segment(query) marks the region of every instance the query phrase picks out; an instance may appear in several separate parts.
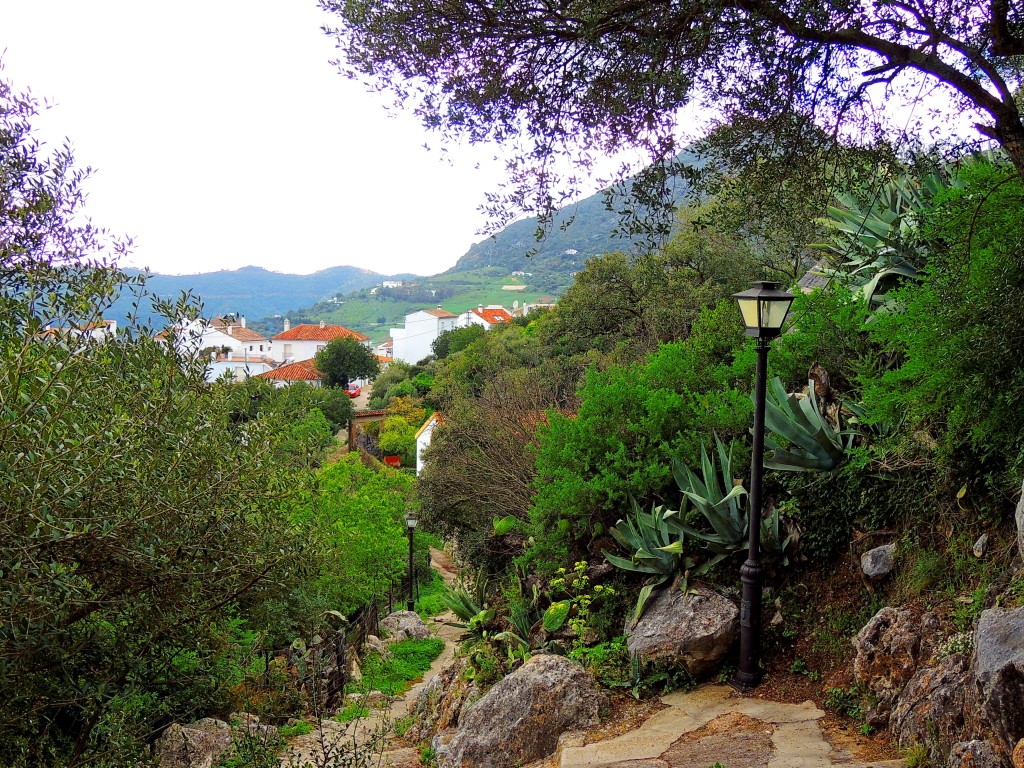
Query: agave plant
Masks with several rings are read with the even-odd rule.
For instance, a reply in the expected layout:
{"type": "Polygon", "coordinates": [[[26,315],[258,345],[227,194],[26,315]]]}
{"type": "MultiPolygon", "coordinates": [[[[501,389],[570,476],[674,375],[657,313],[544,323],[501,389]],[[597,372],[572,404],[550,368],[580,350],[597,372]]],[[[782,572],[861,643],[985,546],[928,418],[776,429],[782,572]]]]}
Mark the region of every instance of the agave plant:
{"type": "MultiPolygon", "coordinates": [[[[701,466],[701,477],[680,462],[673,462],[673,474],[686,502],[691,503],[711,525],[712,531],[702,531],[683,522],[679,511],[667,513],[667,523],[671,527],[702,542],[711,556],[690,574],[696,576],[701,575],[726,558],[746,548],[748,539],[748,515],[741,500],[748,492],[732,477],[732,445],[728,450],[716,435],[717,462],[702,447],[701,466]]],[[[774,509],[772,514],[761,519],[761,549],[766,558],[787,562],[785,552],[790,541],[789,537],[781,538],[779,511],[774,509]]],[[[670,545],[665,551],[674,552],[682,550],[681,539],[679,544],[670,545]]]]}
{"type": "Polygon", "coordinates": [[[676,574],[684,572],[693,565],[692,559],[683,557],[682,539],[683,534],[666,520],[666,516],[676,514],[662,506],[653,507],[649,513],[642,510],[635,500],[631,499],[631,513],[629,517],[619,520],[609,533],[621,547],[631,555],[627,558],[604,551],[604,557],[613,565],[624,570],[648,574],[654,577],[641,590],[634,612],[634,618],[639,619],[647,600],[654,589],[676,574]]]}
{"type": "Polygon", "coordinates": [[[888,180],[876,189],[868,190],[870,203],[864,204],[861,194],[843,193],[836,195],[837,205],[828,207],[828,217],[820,221],[832,234],[831,242],[811,245],[829,254],[830,266],[821,269],[822,273],[860,293],[876,311],[893,308],[892,300],[886,298],[886,293],[904,279],[917,279],[918,269],[927,258],[927,244],[923,241],[919,231],[920,215],[939,191],[953,184],[947,174],[940,170],[915,180],[905,176],[888,180]]]}
{"type": "Polygon", "coordinates": [[[765,410],[765,426],[773,434],[765,436],[765,445],[772,453],[764,459],[764,468],[792,471],[832,470],[840,464],[852,442],[854,433],[838,430],[831,425],[822,411],[816,396],[814,381],[809,381],[808,394],[802,398],[787,393],[779,378],[775,376],[769,384],[765,410]],[[774,438],[781,438],[788,444],[785,448],[774,438]]]}
{"type": "Polygon", "coordinates": [[[441,602],[459,618],[460,622],[450,622],[451,625],[463,628],[471,628],[486,622],[493,618],[494,613],[487,609],[486,602],[487,580],[479,576],[476,581],[474,591],[470,591],[465,584],[459,584],[452,587],[445,593],[441,595],[441,602]]]}

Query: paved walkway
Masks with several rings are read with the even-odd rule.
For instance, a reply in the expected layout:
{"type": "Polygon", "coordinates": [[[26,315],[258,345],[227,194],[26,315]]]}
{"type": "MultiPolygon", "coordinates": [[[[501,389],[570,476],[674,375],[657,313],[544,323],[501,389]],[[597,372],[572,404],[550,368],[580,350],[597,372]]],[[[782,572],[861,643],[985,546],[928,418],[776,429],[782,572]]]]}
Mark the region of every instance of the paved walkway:
{"type": "Polygon", "coordinates": [[[584,745],[585,734],[572,734],[564,740],[557,763],[560,768],[707,768],[717,763],[728,768],[828,768],[833,765],[848,768],[893,768],[906,766],[903,760],[863,761],[845,749],[834,749],[824,737],[818,723],[825,713],[809,701],[796,705],[743,697],[724,685],[709,685],[690,692],[674,692],[660,699],[666,708],[652,715],[637,728],[619,736],[584,745]]]}

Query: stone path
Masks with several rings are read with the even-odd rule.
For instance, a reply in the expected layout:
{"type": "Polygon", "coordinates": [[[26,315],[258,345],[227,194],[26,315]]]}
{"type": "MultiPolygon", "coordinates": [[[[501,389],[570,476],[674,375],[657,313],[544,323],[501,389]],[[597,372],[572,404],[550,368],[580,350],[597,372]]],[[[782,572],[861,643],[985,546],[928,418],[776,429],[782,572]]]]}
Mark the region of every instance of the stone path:
{"type": "Polygon", "coordinates": [[[906,766],[903,760],[863,761],[847,750],[833,748],[824,737],[818,722],[826,714],[809,701],[796,705],[743,697],[724,685],[709,685],[690,692],[674,692],[660,699],[666,708],[649,717],[641,726],[617,737],[585,744],[585,734],[570,734],[562,741],[557,768],[707,768],[717,763],[729,768],[828,768],[833,765],[848,768],[894,768],[906,766]]]}

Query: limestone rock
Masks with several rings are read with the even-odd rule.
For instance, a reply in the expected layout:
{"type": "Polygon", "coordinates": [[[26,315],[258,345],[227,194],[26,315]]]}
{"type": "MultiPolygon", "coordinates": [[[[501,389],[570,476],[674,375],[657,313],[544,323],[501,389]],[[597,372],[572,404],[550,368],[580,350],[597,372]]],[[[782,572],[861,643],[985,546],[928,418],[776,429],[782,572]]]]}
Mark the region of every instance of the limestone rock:
{"type": "Polygon", "coordinates": [[[410,611],[399,611],[391,614],[380,622],[380,626],[389,632],[388,644],[403,641],[407,639],[422,639],[433,636],[430,630],[417,613],[410,611]]]}
{"type": "Polygon", "coordinates": [[[248,735],[259,738],[267,742],[276,741],[279,735],[277,727],[272,725],[262,723],[259,717],[253,714],[245,712],[234,712],[229,717],[232,723],[239,723],[232,729],[237,733],[241,735],[248,735]]]}
{"type": "Polygon", "coordinates": [[[1024,484],[1022,484],[1022,492],[1015,511],[1015,518],[1017,533],[1018,554],[1024,559],[1024,484]]]}
{"type": "Polygon", "coordinates": [[[413,704],[414,723],[409,733],[413,740],[420,741],[451,731],[460,724],[463,711],[480,697],[481,693],[475,682],[466,678],[467,660],[462,658],[446,668],[427,683],[421,690],[413,704]]]}
{"type": "Polygon", "coordinates": [[[990,537],[988,533],[983,533],[975,542],[972,548],[973,555],[977,558],[982,558],[987,554],[990,537]]]}
{"type": "Polygon", "coordinates": [[[865,576],[872,579],[880,579],[890,574],[894,568],[896,544],[886,544],[872,549],[864,553],[861,557],[861,569],[865,576]]]}
{"type": "Polygon", "coordinates": [[[459,728],[438,757],[439,768],[509,768],[538,760],[554,752],[562,733],[596,723],[602,698],[595,679],[578,665],[563,657],[551,655],[536,655],[521,667],[497,683],[462,716],[459,728]]]}
{"type": "Polygon", "coordinates": [[[694,585],[686,595],[673,585],[652,595],[643,614],[638,622],[628,621],[625,627],[628,651],[643,661],[666,667],[684,667],[695,679],[704,676],[715,670],[730,650],[739,633],[739,609],[733,602],[707,587],[694,585]]]}
{"type": "Polygon", "coordinates": [[[390,654],[386,644],[378,637],[374,635],[368,635],[363,644],[364,653],[374,652],[378,653],[383,657],[390,654]]]}
{"type": "Polygon", "coordinates": [[[995,746],[1009,754],[1024,736],[1024,608],[1008,611],[995,608],[982,611],[975,632],[974,676],[981,710],[993,733],[995,746]]]}
{"type": "MultiPolygon", "coordinates": [[[[934,666],[921,667],[913,676],[898,696],[889,719],[889,724],[894,738],[904,748],[916,743],[922,743],[928,748],[933,765],[955,745],[973,736],[977,707],[973,691],[968,656],[954,653],[934,666]]],[[[964,766],[976,763],[964,762],[964,766]]]]}
{"type": "Polygon", "coordinates": [[[947,768],[1002,768],[1003,764],[1002,760],[989,742],[979,739],[954,744],[950,752],[947,763],[947,768]]]}
{"type": "Polygon", "coordinates": [[[926,642],[921,638],[934,634],[938,626],[937,617],[928,613],[918,621],[909,609],[884,607],[860,631],[853,641],[855,651],[854,672],[856,679],[874,696],[874,702],[864,715],[867,722],[876,727],[884,727],[896,698],[913,675],[921,659],[926,657],[926,642]]]}
{"type": "Polygon", "coordinates": [[[232,731],[228,724],[222,721],[210,718],[205,718],[189,725],[173,724],[167,728],[154,745],[154,759],[159,768],[210,768],[232,748],[232,731]]]}

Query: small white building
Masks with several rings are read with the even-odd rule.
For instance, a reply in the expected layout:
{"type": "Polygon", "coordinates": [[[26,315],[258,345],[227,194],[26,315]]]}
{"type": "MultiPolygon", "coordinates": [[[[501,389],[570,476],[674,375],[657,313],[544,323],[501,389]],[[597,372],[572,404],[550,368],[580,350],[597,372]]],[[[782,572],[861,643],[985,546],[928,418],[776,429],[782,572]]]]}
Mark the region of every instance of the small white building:
{"type": "Polygon", "coordinates": [[[247,328],[246,320],[244,316],[236,320],[216,316],[212,321],[199,318],[193,321],[179,323],[176,328],[163,331],[156,335],[157,339],[166,342],[173,334],[175,347],[179,353],[185,356],[204,355],[210,354],[219,358],[227,358],[234,357],[257,361],[271,358],[271,340],[260,334],[247,328]]]}
{"type": "Polygon", "coordinates": [[[409,363],[416,363],[432,354],[432,345],[440,334],[458,328],[458,316],[445,310],[440,305],[434,310],[422,310],[406,315],[404,328],[391,328],[390,333],[393,342],[392,355],[393,359],[409,363]]]}
{"type": "Polygon", "coordinates": [[[211,359],[206,368],[206,381],[210,383],[229,376],[236,380],[240,380],[265,373],[274,369],[273,363],[267,360],[254,360],[243,357],[229,357],[211,359]]]}
{"type": "Polygon", "coordinates": [[[439,413],[435,411],[420,428],[416,434],[416,476],[420,475],[424,466],[423,452],[431,443],[434,430],[443,420],[439,413]]]}
{"type": "Polygon", "coordinates": [[[354,338],[369,349],[371,343],[369,337],[339,325],[329,325],[322,321],[318,324],[301,324],[291,328],[290,321],[286,318],[284,322],[284,331],[273,337],[273,359],[279,362],[310,360],[331,341],[340,338],[354,338]]]}

